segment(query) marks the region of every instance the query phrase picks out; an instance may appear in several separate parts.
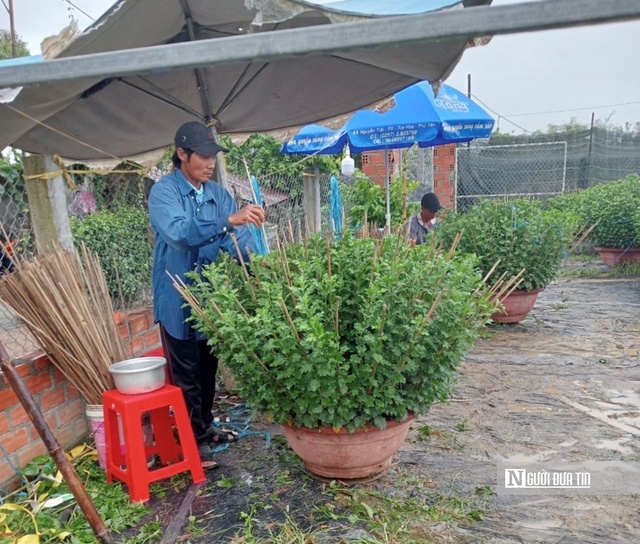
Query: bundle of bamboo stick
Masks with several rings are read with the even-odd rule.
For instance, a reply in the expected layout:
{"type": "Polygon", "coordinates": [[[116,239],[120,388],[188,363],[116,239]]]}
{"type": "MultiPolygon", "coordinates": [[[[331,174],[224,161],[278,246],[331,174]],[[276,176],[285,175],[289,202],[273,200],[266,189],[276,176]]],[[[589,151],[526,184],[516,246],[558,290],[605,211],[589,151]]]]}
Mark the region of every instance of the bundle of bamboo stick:
{"type": "Polygon", "coordinates": [[[109,369],[110,364],[126,359],[126,354],[113,315],[113,307],[99,259],[83,246],[79,255],[69,250],[58,248],[28,261],[16,262],[16,270],[0,279],[0,296],[24,322],[29,330],[53,363],[79,392],[88,404],[102,404],[102,392],[115,388],[109,369]]]}

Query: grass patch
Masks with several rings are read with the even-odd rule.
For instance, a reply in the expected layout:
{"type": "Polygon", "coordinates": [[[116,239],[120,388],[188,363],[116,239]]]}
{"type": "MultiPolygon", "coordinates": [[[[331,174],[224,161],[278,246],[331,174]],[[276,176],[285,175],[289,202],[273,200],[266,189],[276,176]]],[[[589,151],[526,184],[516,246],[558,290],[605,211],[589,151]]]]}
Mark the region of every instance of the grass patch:
{"type": "MultiPolygon", "coordinates": [[[[325,491],[328,501],[314,508],[309,517],[303,517],[299,511],[297,517],[288,504],[284,509],[281,523],[265,522],[262,516],[274,507],[258,502],[251,504],[246,512],[242,512],[243,528],[231,539],[231,544],[313,544],[320,542],[370,544],[424,544],[428,542],[454,542],[464,540],[450,527],[445,528],[447,535],[442,535],[443,525],[468,524],[484,519],[484,507],[488,497],[494,494],[490,488],[477,488],[474,496],[467,498],[431,493],[421,497],[400,498],[387,496],[379,492],[363,488],[349,488],[334,481],[326,485],[325,491]]],[[[273,519],[273,511],[269,515],[273,519]]]]}
{"type": "Polygon", "coordinates": [[[627,262],[615,267],[608,269],[607,274],[614,276],[621,276],[625,275],[634,276],[640,275],[640,263],[631,263],[627,262]]]}
{"type": "Polygon", "coordinates": [[[468,499],[439,493],[428,493],[423,496],[405,498],[389,497],[379,492],[360,488],[348,489],[333,486],[330,491],[344,512],[347,521],[352,525],[360,525],[366,530],[369,536],[359,542],[373,544],[414,544],[432,542],[438,539],[434,531],[434,525],[443,523],[467,523],[481,521],[484,517],[484,500],[479,495],[468,499]]]}
{"type": "Polygon", "coordinates": [[[624,263],[621,265],[610,268],[602,268],[602,266],[587,266],[575,268],[569,268],[563,269],[560,275],[563,277],[577,277],[620,276],[640,276],[640,263],[624,263]]]}
{"type": "Polygon", "coordinates": [[[578,263],[595,261],[599,261],[601,256],[596,252],[572,252],[566,260],[569,263],[578,263]]]}
{"type": "MultiPolygon", "coordinates": [[[[50,456],[39,456],[30,461],[20,473],[23,484],[19,489],[4,498],[0,507],[0,542],[35,542],[42,544],[65,542],[72,544],[94,544],[97,539],[75,499],[50,456]]],[[[118,535],[137,524],[151,510],[140,504],[131,504],[128,494],[120,483],[106,484],[105,471],[98,466],[96,450],[86,444],[72,449],[67,454],[85,487],[101,518],[116,540],[118,535]]],[[[161,539],[162,534],[158,520],[148,523],[137,535],[126,538],[127,544],[139,544],[161,539]]]]}
{"type": "Polygon", "coordinates": [[[464,420],[456,424],[456,429],[460,432],[465,432],[470,430],[470,426],[467,420],[464,420]]]}
{"type": "Polygon", "coordinates": [[[588,267],[584,267],[563,269],[560,274],[561,277],[571,278],[572,277],[590,277],[601,276],[607,274],[608,272],[600,267],[588,267]]]}

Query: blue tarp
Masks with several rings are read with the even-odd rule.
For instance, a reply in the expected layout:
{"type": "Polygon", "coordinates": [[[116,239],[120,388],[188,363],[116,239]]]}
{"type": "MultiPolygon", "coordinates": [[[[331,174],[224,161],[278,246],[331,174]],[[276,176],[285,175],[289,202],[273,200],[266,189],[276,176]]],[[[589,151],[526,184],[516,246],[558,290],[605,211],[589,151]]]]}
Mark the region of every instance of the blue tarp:
{"type": "Polygon", "coordinates": [[[32,55],[34,56],[29,56],[0,60],[0,67],[15,66],[34,63],[43,62],[44,60],[43,55],[32,55]]]}
{"type": "Polygon", "coordinates": [[[331,176],[330,183],[330,220],[331,224],[330,229],[338,239],[342,234],[342,206],[339,182],[335,176],[331,176]]]}
{"type": "MultiPolygon", "coordinates": [[[[365,14],[372,16],[383,16],[407,14],[416,14],[440,10],[452,7],[462,3],[462,0],[334,0],[336,1],[323,3],[322,8],[361,15],[365,14]]],[[[317,3],[312,0],[309,3],[317,3]]]]}
{"type": "MultiPolygon", "coordinates": [[[[268,253],[268,249],[263,229],[258,228],[254,225],[250,225],[250,229],[254,237],[256,249],[257,253],[264,255],[268,253]]],[[[255,176],[251,176],[251,180],[252,192],[254,196],[254,204],[263,205],[260,188],[259,184],[255,176]]]]}

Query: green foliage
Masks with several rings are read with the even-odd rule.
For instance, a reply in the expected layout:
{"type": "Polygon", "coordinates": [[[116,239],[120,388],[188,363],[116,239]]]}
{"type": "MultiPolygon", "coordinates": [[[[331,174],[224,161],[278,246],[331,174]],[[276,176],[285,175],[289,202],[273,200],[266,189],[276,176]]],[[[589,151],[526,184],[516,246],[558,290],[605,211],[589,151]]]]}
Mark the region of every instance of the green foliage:
{"type": "Polygon", "coordinates": [[[71,217],[71,229],[75,245],[83,244],[99,256],[111,296],[118,300],[121,292],[125,300],[133,300],[150,282],[150,276],[153,247],[149,233],[147,212],[143,209],[132,207],[123,207],[116,211],[104,211],[90,215],[82,219],[71,217]]]}
{"type": "Polygon", "coordinates": [[[141,174],[142,167],[138,164],[129,160],[125,160],[114,167],[114,172],[103,174],[93,171],[85,165],[80,163],[70,165],[69,170],[75,183],[79,186],[89,182],[86,186],[90,187],[93,193],[97,209],[116,211],[122,207],[131,206],[142,207],[146,205],[145,190],[145,178],[141,174]]]}
{"type": "MultiPolygon", "coordinates": [[[[353,228],[362,224],[366,211],[367,222],[381,227],[386,224],[386,197],[384,189],[372,181],[362,173],[357,172],[353,185],[341,185],[343,204],[348,211],[349,226],[353,228]]],[[[390,202],[391,226],[399,226],[403,224],[402,204],[403,200],[403,188],[401,179],[395,177],[390,185],[390,202]]],[[[415,181],[407,181],[407,194],[414,192],[419,184],[415,181]]]]}
{"type": "MultiPolygon", "coordinates": [[[[9,529],[13,542],[38,542],[44,544],[51,544],[63,541],[72,544],[93,544],[98,540],[50,456],[39,456],[30,461],[21,473],[25,488],[20,492],[6,498],[0,505],[0,534],[9,529]]],[[[132,504],[127,493],[120,483],[106,484],[104,470],[98,466],[94,449],[82,445],[70,451],[73,465],[89,496],[108,529],[115,535],[135,525],[149,510],[140,504],[132,504]]],[[[151,539],[127,538],[128,543],[138,543],[151,539]]]]}
{"type": "Polygon", "coordinates": [[[318,167],[321,173],[329,174],[339,172],[341,158],[336,155],[314,155],[301,162],[304,157],[295,155],[286,155],[280,152],[283,143],[269,135],[257,133],[251,136],[243,145],[234,145],[229,136],[221,136],[221,144],[228,148],[229,152],[225,154],[225,159],[228,170],[245,178],[246,174],[243,158],[245,158],[252,174],[260,177],[278,172],[290,176],[301,175],[306,168],[318,167]]]}
{"type": "Polygon", "coordinates": [[[556,278],[560,271],[562,260],[568,256],[568,252],[579,224],[579,219],[575,214],[558,210],[543,210],[538,202],[522,199],[507,201],[495,201],[480,199],[467,214],[449,213],[439,224],[433,235],[446,247],[451,245],[459,232],[464,231],[457,252],[474,253],[479,257],[482,274],[487,274],[498,260],[501,260],[492,276],[497,280],[503,273],[507,279],[525,269],[520,289],[527,290],[544,287],[556,278]]]}
{"type": "Polygon", "coordinates": [[[460,523],[466,525],[470,523],[483,520],[488,501],[485,496],[477,495],[470,498],[433,493],[421,497],[420,488],[424,486],[424,482],[418,481],[413,484],[414,491],[406,498],[401,491],[388,497],[374,490],[358,487],[344,488],[332,482],[325,493],[333,495],[336,505],[332,511],[325,507],[325,518],[347,521],[351,527],[363,525],[372,537],[361,541],[370,544],[388,544],[392,543],[419,544],[442,542],[442,530],[435,527],[435,523],[452,525],[460,523]]]}
{"type": "Polygon", "coordinates": [[[559,124],[548,124],[546,130],[537,130],[532,133],[515,134],[507,132],[502,132],[498,129],[493,132],[489,141],[490,146],[533,143],[586,141],[591,133],[603,137],[613,137],[632,142],[636,138],[640,128],[640,123],[627,123],[623,126],[617,126],[610,122],[610,117],[596,119],[593,130],[586,124],[579,122],[576,117],[571,116],[569,120],[559,124]]]}
{"type": "Polygon", "coordinates": [[[14,149],[9,149],[10,158],[4,158],[0,153],[0,196],[6,196],[19,207],[22,213],[27,214],[29,210],[28,206],[26,188],[23,176],[22,154],[14,149]]]}
{"type": "Polygon", "coordinates": [[[552,198],[547,202],[552,209],[563,210],[569,210],[580,216],[582,222],[587,226],[596,225],[589,235],[589,239],[595,247],[616,248],[640,247],[640,216],[638,211],[640,207],[640,175],[632,174],[623,179],[600,184],[579,192],[570,193],[552,198]]]}
{"type": "Polygon", "coordinates": [[[409,412],[424,414],[435,401],[447,399],[454,387],[456,367],[495,309],[488,299],[474,256],[449,257],[437,253],[437,247],[426,244],[410,248],[401,238],[361,239],[348,234],[335,244],[316,234],[305,243],[286,246],[283,251],[253,258],[250,275],[227,256],[205,270],[201,281],[196,276],[188,290],[198,300],[201,311],[194,324],[208,338],[236,376],[240,393],[255,410],[271,415],[275,421],[313,428],[320,426],[345,427],[351,432],[370,422],[383,429],[387,419],[404,420],[409,412]]]}
{"type": "MultiPolygon", "coordinates": [[[[10,31],[4,29],[0,29],[0,60],[10,59],[14,57],[12,47],[11,35],[10,31]]],[[[18,36],[16,36],[15,43],[15,57],[22,57],[29,56],[30,54],[28,47],[25,41],[18,36]]]]}

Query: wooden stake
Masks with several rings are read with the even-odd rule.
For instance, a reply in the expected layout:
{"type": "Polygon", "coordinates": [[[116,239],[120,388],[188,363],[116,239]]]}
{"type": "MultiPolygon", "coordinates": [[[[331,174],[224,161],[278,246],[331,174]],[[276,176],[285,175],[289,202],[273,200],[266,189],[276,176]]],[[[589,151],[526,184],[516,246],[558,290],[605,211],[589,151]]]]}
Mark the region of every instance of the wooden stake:
{"type": "Polygon", "coordinates": [[[63,476],[93,531],[102,544],[114,544],[114,539],[104,523],[74,468],[46,422],[43,414],[38,405],[10,360],[4,345],[0,344],[0,368],[25,410],[63,476]]]}

